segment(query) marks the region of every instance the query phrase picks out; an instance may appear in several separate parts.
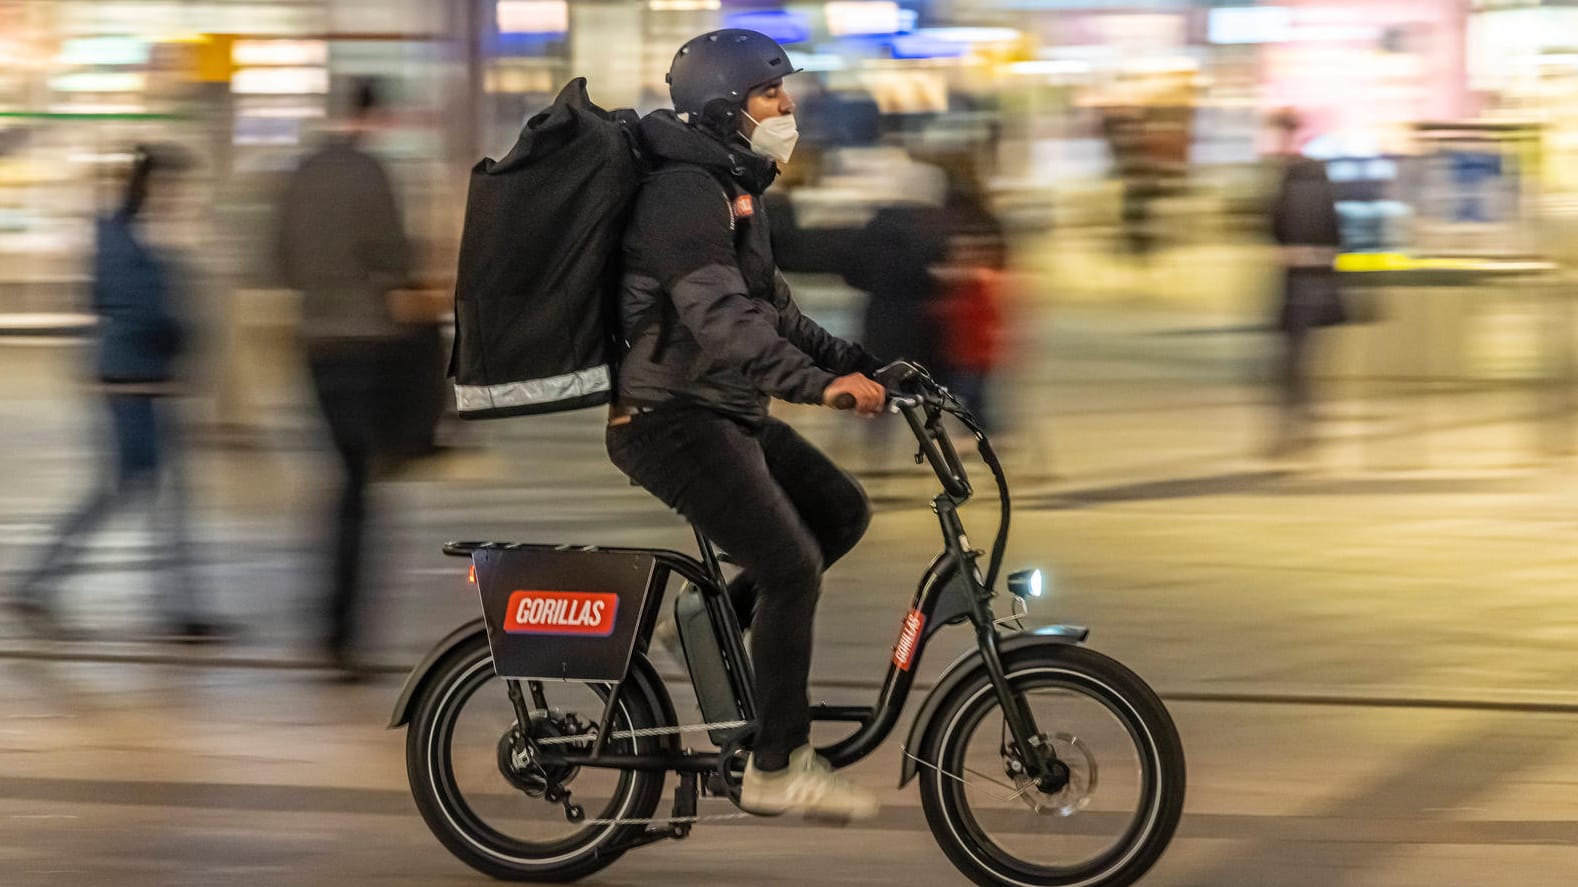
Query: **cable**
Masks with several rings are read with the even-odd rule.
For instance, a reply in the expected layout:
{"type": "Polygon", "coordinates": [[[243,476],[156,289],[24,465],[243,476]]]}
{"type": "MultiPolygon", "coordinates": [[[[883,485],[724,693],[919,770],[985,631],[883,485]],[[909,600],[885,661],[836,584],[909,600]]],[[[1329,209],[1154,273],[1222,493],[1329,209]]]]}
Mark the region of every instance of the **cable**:
{"type": "Polygon", "coordinates": [[[1005,556],[1011,517],[1011,501],[1005,473],[987,435],[977,419],[951,392],[939,387],[947,411],[965,425],[976,437],[978,451],[992,474],[998,489],[1000,502],[1000,523],[989,559],[989,565],[984,584],[989,591],[994,588],[1005,556]]]}

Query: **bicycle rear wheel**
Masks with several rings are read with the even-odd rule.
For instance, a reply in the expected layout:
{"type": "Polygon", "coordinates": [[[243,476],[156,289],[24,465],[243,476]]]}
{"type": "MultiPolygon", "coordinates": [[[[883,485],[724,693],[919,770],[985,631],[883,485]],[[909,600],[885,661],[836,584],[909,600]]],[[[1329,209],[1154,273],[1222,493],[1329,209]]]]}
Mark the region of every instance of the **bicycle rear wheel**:
{"type": "MultiPolygon", "coordinates": [[[[542,768],[525,756],[522,729],[535,740],[561,752],[590,752],[609,692],[601,685],[553,682],[530,687],[528,724],[519,725],[504,682],[495,675],[487,641],[481,637],[457,650],[437,669],[420,697],[407,739],[408,778],[418,807],[434,835],[462,862],[494,878],[521,881],[570,881],[587,876],[614,862],[644,825],[618,822],[651,818],[661,800],[662,773],[591,768],[542,768]],[[567,815],[566,803],[554,799],[554,787],[562,787],[585,814],[578,822],[567,815]]],[[[671,725],[646,691],[643,680],[632,677],[620,693],[606,752],[624,754],[657,752],[671,737],[654,736],[618,738],[617,734],[671,725]]]]}

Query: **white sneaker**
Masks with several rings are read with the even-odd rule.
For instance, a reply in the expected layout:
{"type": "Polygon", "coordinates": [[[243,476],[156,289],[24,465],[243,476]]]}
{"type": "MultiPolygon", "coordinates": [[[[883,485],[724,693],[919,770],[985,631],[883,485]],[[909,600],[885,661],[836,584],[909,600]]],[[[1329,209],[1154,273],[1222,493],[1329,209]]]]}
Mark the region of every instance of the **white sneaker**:
{"type": "Polygon", "coordinates": [[[843,821],[872,818],[878,812],[880,804],[875,794],[834,773],[829,763],[817,755],[813,746],[806,745],[792,751],[787,769],[768,773],[757,770],[753,758],[748,764],[743,781],[740,804],[741,809],[757,815],[775,815],[797,811],[808,817],[843,821]]]}

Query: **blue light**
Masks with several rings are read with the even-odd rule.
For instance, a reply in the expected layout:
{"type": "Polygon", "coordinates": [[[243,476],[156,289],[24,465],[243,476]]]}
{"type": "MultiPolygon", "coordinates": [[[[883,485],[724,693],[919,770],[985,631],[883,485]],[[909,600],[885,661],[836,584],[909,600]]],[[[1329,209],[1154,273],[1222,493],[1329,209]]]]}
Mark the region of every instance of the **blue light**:
{"type": "Polygon", "coordinates": [[[894,38],[892,42],[892,57],[898,59],[957,58],[966,54],[968,47],[963,43],[935,38],[923,35],[903,35],[894,38]]]}
{"type": "Polygon", "coordinates": [[[731,13],[725,17],[723,27],[753,30],[766,35],[781,44],[793,44],[807,41],[811,35],[810,20],[805,14],[780,9],[731,13]]]}
{"type": "Polygon", "coordinates": [[[568,33],[540,32],[542,33],[499,33],[492,41],[492,54],[496,56],[509,57],[530,57],[547,55],[554,51],[554,45],[567,39],[568,33]]]}

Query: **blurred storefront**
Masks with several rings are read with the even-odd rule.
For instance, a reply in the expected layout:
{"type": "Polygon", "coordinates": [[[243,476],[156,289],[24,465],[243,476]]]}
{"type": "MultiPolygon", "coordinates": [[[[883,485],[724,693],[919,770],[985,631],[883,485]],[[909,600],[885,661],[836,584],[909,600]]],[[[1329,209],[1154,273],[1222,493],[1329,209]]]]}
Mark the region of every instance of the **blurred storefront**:
{"type": "MultiPolygon", "coordinates": [[[[1141,122],[1147,162],[1197,193],[1252,191],[1269,113],[1291,107],[1305,117],[1312,150],[1361,176],[1392,176],[1369,190],[1408,205],[1396,160],[1416,151],[1414,122],[1471,120],[1483,111],[1513,115],[1536,105],[1550,129],[1543,148],[1550,159],[1578,152],[1578,65],[1559,37],[1574,26],[1570,4],[1451,0],[839,0],[800,3],[765,0],[387,0],[0,0],[0,311],[43,310],[81,271],[88,217],[106,203],[102,177],[136,138],[175,138],[201,147],[222,254],[235,274],[253,274],[273,177],[315,136],[346,75],[379,74],[394,83],[400,125],[377,143],[410,195],[406,207],[435,274],[452,261],[468,166],[481,155],[505,152],[523,123],[572,76],[587,76],[598,102],[647,110],[667,103],[663,75],[675,47],[689,36],[719,26],[755,27],[781,40],[809,75],[800,80],[807,164],[845,143],[873,140],[922,151],[977,153],[1005,205],[1035,202],[1040,192],[1100,188],[1119,161],[1109,133],[1113,114],[1141,122]]],[[[1551,162],[1540,173],[1556,182],[1578,181],[1578,164],[1551,162]]]]}
{"type": "MultiPolygon", "coordinates": [[[[379,147],[414,189],[431,180],[429,167],[468,147],[445,130],[440,112],[465,91],[446,62],[457,23],[434,19],[444,6],[414,2],[122,2],[118,0],[0,0],[0,214],[0,311],[57,309],[71,303],[70,293],[83,277],[90,217],[113,204],[108,181],[124,167],[129,147],[139,141],[179,141],[204,159],[198,222],[204,247],[218,247],[234,217],[258,216],[265,198],[259,177],[280,169],[309,139],[326,117],[334,81],[355,74],[393,75],[400,122],[379,147]]],[[[420,230],[434,212],[419,192],[409,208],[420,230]]]]}

